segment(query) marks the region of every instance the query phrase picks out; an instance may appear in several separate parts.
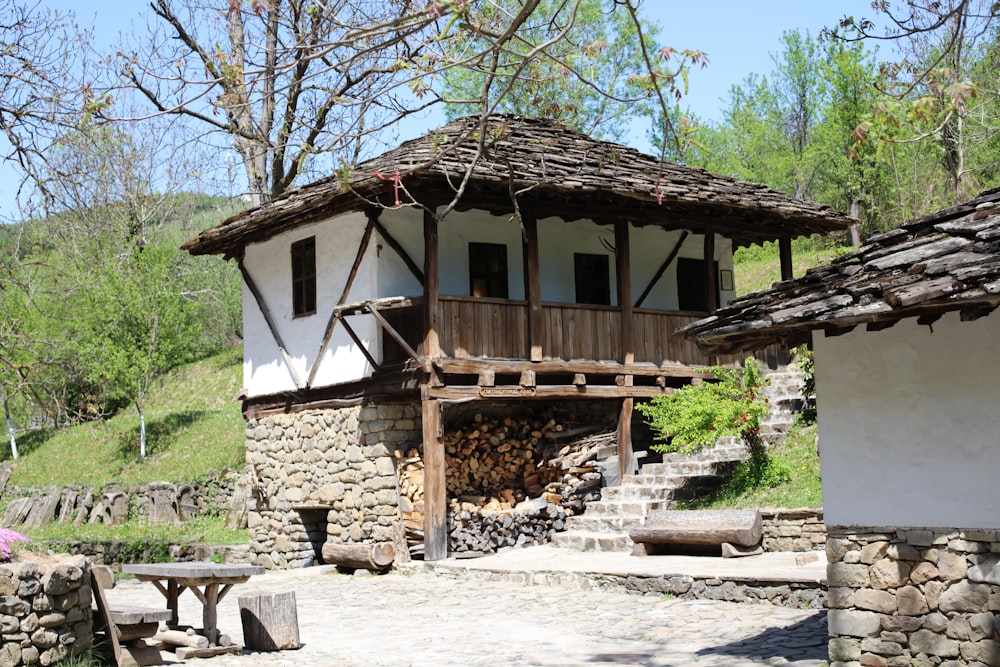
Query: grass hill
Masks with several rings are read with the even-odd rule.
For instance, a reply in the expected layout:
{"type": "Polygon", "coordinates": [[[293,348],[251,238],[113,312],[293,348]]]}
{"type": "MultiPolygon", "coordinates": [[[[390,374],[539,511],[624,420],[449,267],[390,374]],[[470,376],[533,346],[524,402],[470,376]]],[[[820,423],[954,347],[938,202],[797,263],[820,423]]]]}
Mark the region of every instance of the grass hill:
{"type": "Polygon", "coordinates": [[[159,378],[150,392],[146,410],[147,436],[147,458],[139,458],[139,420],[134,410],[126,410],[107,420],[88,422],[68,428],[39,430],[21,434],[17,442],[21,454],[8,484],[33,486],[76,484],[99,486],[112,482],[127,485],[155,481],[186,482],[204,478],[220,470],[243,467],[244,423],[236,396],[242,384],[242,350],[237,347],[207,359],[180,367],[159,378]]]}

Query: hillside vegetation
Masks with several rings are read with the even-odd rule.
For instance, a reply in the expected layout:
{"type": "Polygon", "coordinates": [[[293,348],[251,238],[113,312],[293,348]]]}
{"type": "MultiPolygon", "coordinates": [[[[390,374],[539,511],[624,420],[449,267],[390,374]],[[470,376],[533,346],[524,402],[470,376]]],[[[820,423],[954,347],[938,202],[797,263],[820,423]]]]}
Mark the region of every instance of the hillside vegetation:
{"type": "MultiPolygon", "coordinates": [[[[242,383],[241,349],[237,347],[200,361],[182,366],[156,379],[151,389],[146,411],[148,440],[146,459],[139,458],[139,420],[134,410],[124,409],[110,419],[93,421],[65,428],[37,430],[21,434],[18,441],[21,456],[15,466],[9,483],[15,485],[50,485],[83,484],[99,486],[112,482],[127,485],[155,481],[185,482],[208,477],[221,470],[243,467],[244,423],[236,396],[242,383]]],[[[2,458],[11,458],[7,450],[2,458]]]]}

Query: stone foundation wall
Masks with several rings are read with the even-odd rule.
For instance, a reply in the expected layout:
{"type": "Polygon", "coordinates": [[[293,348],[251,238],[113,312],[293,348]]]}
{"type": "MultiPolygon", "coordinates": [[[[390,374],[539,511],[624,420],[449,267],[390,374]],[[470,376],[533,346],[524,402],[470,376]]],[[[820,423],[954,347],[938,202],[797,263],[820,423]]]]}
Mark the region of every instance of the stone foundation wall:
{"type": "Polygon", "coordinates": [[[79,556],[69,558],[57,564],[40,565],[29,562],[0,564],[0,666],[13,667],[24,665],[49,665],[83,654],[93,643],[92,592],[90,584],[90,565],[86,558],[79,556]]]}
{"type": "Polygon", "coordinates": [[[324,542],[357,543],[393,541],[398,529],[398,495],[395,468],[395,451],[419,446],[422,440],[419,404],[339,408],[265,417],[247,422],[247,460],[256,479],[248,517],[250,532],[250,562],[268,568],[306,567],[318,561],[324,542]]]}
{"type": "Polygon", "coordinates": [[[826,532],[822,509],[799,508],[801,509],[760,509],[763,521],[763,547],[766,552],[802,552],[823,550],[826,540],[826,532]]]}
{"type": "Polygon", "coordinates": [[[1000,665],[1000,633],[995,616],[1000,609],[1000,531],[921,528],[890,529],[886,528],[830,527],[827,545],[828,568],[829,652],[832,667],[917,665],[921,666],[940,665],[950,667],[1000,665]]]}

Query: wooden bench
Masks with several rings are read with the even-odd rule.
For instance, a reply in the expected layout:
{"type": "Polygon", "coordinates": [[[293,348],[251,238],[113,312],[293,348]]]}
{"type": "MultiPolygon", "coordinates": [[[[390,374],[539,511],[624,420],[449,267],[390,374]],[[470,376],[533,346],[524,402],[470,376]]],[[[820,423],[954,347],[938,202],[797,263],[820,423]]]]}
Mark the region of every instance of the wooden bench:
{"type": "Polygon", "coordinates": [[[652,510],[647,516],[645,524],[629,530],[629,535],[636,544],[632,554],[644,556],[659,553],[677,553],[719,555],[720,549],[722,557],[732,557],[763,554],[760,544],[763,535],[761,514],[755,510],[652,510]]]}
{"type": "Polygon", "coordinates": [[[104,592],[115,586],[114,572],[108,566],[93,566],[91,572],[92,588],[97,610],[94,616],[94,625],[95,633],[101,633],[112,654],[109,658],[113,658],[118,667],[133,667],[163,664],[158,648],[147,644],[145,640],[156,634],[160,623],[170,620],[171,610],[164,608],[154,608],[120,605],[109,605],[104,592]]]}

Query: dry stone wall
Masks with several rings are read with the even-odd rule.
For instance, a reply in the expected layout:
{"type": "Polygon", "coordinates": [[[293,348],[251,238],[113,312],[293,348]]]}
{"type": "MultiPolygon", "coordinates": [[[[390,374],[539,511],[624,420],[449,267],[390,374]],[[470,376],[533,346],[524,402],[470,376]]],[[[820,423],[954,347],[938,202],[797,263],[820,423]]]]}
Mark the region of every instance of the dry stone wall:
{"type": "Polygon", "coordinates": [[[800,508],[798,509],[760,509],[763,523],[763,533],[762,546],[766,552],[805,552],[823,549],[826,541],[826,531],[822,509],[800,508]]]}
{"type": "Polygon", "coordinates": [[[86,558],[79,555],[55,564],[41,565],[29,562],[0,564],[0,666],[17,667],[21,665],[51,665],[82,654],[91,647],[93,639],[92,594],[90,583],[90,565],[86,558]]]}
{"type": "Polygon", "coordinates": [[[921,528],[886,528],[830,527],[827,545],[828,568],[829,652],[832,667],[876,666],[907,666],[978,667],[984,665],[1000,665],[1000,634],[995,617],[1000,608],[1000,531],[921,528]]]}
{"type": "Polygon", "coordinates": [[[269,568],[306,567],[320,559],[322,546],[327,540],[337,543],[391,542],[400,532],[394,452],[419,445],[422,439],[419,405],[404,405],[378,405],[321,410],[249,420],[247,424],[247,462],[252,470],[254,492],[248,517],[250,532],[250,562],[269,568]]]}

